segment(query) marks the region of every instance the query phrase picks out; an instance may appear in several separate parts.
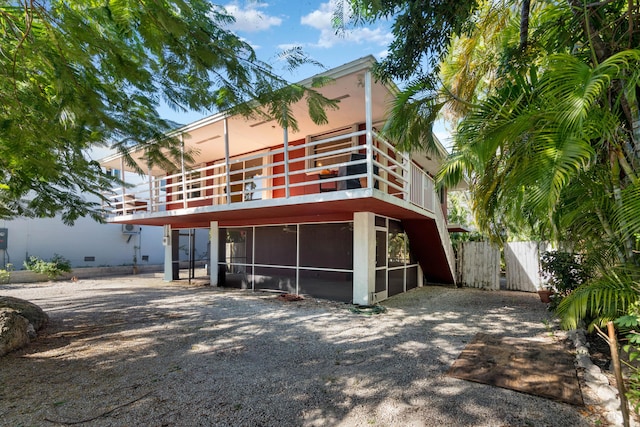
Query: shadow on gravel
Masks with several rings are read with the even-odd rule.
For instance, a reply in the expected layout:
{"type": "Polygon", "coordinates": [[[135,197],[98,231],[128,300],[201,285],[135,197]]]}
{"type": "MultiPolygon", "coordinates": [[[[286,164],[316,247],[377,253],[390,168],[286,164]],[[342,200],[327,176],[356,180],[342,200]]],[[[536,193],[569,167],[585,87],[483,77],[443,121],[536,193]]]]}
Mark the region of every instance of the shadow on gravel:
{"type": "MultiPolygon", "coordinates": [[[[101,280],[102,286],[51,284],[61,290],[31,300],[50,314],[51,322],[43,336],[25,350],[3,357],[0,373],[0,417],[10,425],[81,422],[85,425],[184,425],[249,426],[294,425],[298,426],[359,425],[591,425],[575,407],[511,391],[446,377],[447,370],[474,335],[483,332],[514,337],[549,336],[548,313],[532,294],[432,287],[424,287],[386,301],[387,313],[371,316],[354,314],[343,304],[320,301],[281,302],[271,295],[205,287],[190,287],[153,282],[140,287],[101,280]]],[[[19,288],[0,287],[0,294],[23,295],[19,288]]]]}

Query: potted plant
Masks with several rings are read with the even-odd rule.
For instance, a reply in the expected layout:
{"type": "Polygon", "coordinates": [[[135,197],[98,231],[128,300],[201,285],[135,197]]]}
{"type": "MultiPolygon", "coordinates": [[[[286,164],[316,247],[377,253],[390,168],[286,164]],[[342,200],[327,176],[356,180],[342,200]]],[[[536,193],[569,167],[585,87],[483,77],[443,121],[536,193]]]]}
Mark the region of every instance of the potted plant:
{"type": "Polygon", "coordinates": [[[551,297],[554,293],[553,289],[550,285],[546,284],[541,287],[537,291],[540,298],[541,302],[546,303],[550,303],[551,301],[551,297]]]}

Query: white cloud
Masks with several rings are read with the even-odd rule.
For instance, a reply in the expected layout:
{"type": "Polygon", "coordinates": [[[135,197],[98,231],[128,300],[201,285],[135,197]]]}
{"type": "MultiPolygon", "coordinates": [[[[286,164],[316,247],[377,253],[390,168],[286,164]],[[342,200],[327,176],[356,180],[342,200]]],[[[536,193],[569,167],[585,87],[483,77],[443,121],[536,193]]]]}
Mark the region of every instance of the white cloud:
{"type": "Polygon", "coordinates": [[[241,6],[236,2],[223,6],[229,14],[235,17],[236,22],[230,26],[230,30],[248,32],[256,32],[266,30],[274,26],[280,26],[282,22],[281,18],[275,16],[271,16],[265,13],[261,10],[267,7],[268,3],[261,3],[251,1],[241,6]]]}
{"type": "Polygon", "coordinates": [[[314,11],[307,15],[301,17],[301,22],[303,25],[307,25],[317,29],[323,29],[331,25],[332,11],[329,3],[322,3],[319,9],[314,11]]]}
{"type": "Polygon", "coordinates": [[[349,29],[338,35],[332,25],[333,7],[330,2],[320,4],[320,8],[306,15],[301,18],[301,24],[309,26],[320,31],[320,35],[318,40],[313,46],[324,48],[330,48],[336,45],[350,43],[361,44],[366,42],[381,45],[387,45],[394,39],[391,33],[381,28],[364,27],[349,29]]]}

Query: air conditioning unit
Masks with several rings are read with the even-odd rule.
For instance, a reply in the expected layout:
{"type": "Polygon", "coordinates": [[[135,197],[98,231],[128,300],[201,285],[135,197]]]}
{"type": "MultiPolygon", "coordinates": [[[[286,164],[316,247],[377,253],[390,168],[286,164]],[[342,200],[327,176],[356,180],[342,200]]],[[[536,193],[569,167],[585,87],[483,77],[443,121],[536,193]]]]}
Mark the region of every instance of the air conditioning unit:
{"type": "Polygon", "coordinates": [[[141,227],[136,225],[130,224],[123,224],[122,227],[122,233],[125,234],[139,234],[141,230],[141,227]]]}

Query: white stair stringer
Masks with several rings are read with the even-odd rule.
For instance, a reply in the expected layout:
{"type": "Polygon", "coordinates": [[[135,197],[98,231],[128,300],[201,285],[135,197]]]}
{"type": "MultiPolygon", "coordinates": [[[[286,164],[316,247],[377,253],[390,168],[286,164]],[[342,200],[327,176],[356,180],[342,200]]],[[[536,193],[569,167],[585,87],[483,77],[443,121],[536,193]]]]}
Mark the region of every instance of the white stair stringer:
{"type": "Polygon", "coordinates": [[[447,260],[455,285],[457,281],[456,267],[455,254],[453,248],[447,228],[446,223],[442,209],[440,205],[437,205],[434,210],[436,222],[436,224],[440,238],[441,243],[446,255],[447,260]]]}

